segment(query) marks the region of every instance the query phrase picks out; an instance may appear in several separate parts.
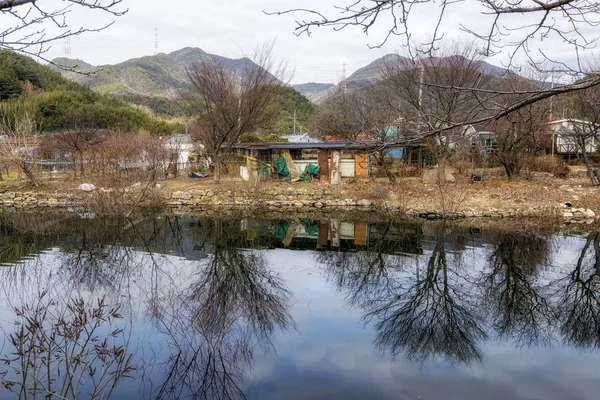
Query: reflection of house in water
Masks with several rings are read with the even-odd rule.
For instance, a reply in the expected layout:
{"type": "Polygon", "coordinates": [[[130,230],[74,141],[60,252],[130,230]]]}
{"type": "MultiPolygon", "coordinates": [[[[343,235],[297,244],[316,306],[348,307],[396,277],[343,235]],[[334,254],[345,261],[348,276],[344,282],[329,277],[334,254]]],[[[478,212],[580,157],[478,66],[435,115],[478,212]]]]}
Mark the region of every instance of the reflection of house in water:
{"type": "Polygon", "coordinates": [[[267,243],[274,247],[283,247],[298,250],[334,250],[345,251],[364,250],[375,251],[385,254],[422,254],[421,241],[422,234],[420,223],[405,221],[348,222],[335,219],[312,220],[304,219],[294,221],[284,220],[278,222],[277,226],[271,229],[271,235],[262,238],[263,245],[267,243]]]}

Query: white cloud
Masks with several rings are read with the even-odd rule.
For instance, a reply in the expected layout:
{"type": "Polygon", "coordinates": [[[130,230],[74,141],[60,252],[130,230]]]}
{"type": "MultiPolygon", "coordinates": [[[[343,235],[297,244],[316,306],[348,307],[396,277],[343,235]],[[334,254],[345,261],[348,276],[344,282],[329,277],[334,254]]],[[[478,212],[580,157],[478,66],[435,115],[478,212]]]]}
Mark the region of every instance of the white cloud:
{"type": "MultiPolygon", "coordinates": [[[[125,16],[117,18],[115,24],[105,31],[83,35],[72,39],[72,56],[96,64],[111,64],[154,53],[154,28],[158,29],[160,52],[169,52],[188,46],[199,47],[206,51],[229,57],[240,57],[251,53],[253,48],[265,42],[276,40],[275,56],[288,63],[290,70],[296,71],[292,81],[296,83],[311,81],[335,83],[342,77],[342,66],[345,62],[347,75],[384,54],[400,50],[405,41],[400,37],[393,37],[380,49],[371,49],[367,46],[379,44],[389,28],[389,18],[372,28],[368,36],[355,26],[337,32],[330,28],[314,29],[311,36],[295,36],[294,31],[297,19],[309,18],[305,14],[292,14],[277,16],[266,15],[263,11],[279,11],[294,7],[320,10],[329,15],[335,15],[334,5],[348,5],[350,0],[297,0],[293,1],[263,0],[256,1],[238,0],[205,1],[189,0],[179,0],[169,3],[156,0],[123,0],[123,5],[130,10],[125,16]]],[[[460,25],[463,24],[479,32],[485,32],[491,18],[481,14],[482,8],[476,2],[451,3],[441,29],[447,39],[461,36],[460,25]]],[[[432,3],[415,9],[410,21],[414,40],[418,41],[430,37],[437,21],[438,3],[432,3]]],[[[96,11],[75,9],[70,16],[71,25],[99,27],[113,18],[96,11]]],[[[569,62],[573,61],[573,52],[556,40],[544,40],[529,48],[529,53],[539,57],[538,47],[569,62]]],[[[532,20],[512,13],[506,23],[516,26],[532,20]]],[[[47,55],[51,58],[63,55],[63,43],[57,43],[47,55]]],[[[493,57],[493,62],[497,64],[507,60],[507,53],[493,57]]],[[[64,2],[57,0],[48,0],[59,5],[64,2]]]]}

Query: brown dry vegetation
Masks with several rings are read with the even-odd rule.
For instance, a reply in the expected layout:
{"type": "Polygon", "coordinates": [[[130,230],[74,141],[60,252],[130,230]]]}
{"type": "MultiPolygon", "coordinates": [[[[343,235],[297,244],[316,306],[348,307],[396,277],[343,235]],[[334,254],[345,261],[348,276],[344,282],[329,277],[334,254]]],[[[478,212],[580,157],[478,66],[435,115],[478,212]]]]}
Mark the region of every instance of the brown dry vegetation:
{"type": "MultiPolygon", "coordinates": [[[[574,207],[590,208],[596,212],[600,212],[600,198],[597,187],[592,186],[585,175],[585,166],[570,166],[570,178],[555,178],[549,173],[531,172],[528,179],[506,181],[500,168],[484,170],[484,181],[480,184],[471,184],[468,177],[464,175],[456,175],[456,182],[441,185],[424,182],[420,177],[406,178],[399,178],[395,184],[389,184],[385,178],[359,180],[355,179],[344,179],[340,185],[330,185],[317,182],[310,183],[266,182],[255,184],[242,181],[238,178],[223,178],[219,184],[209,179],[193,179],[183,176],[174,179],[160,180],[160,191],[165,193],[188,190],[213,188],[221,193],[229,191],[234,193],[255,187],[265,200],[270,200],[268,194],[276,188],[284,187],[321,189],[326,191],[332,199],[369,199],[375,202],[382,200],[390,200],[400,204],[404,209],[423,210],[440,210],[443,196],[446,203],[454,205],[452,211],[470,211],[480,212],[495,209],[499,211],[512,211],[535,210],[542,216],[550,209],[555,209],[560,203],[571,202],[574,207]]],[[[82,181],[71,177],[45,181],[37,191],[44,192],[74,192],[82,181]]],[[[9,179],[0,182],[0,192],[26,190],[32,189],[9,179]]]]}
{"type": "MultiPolygon", "coordinates": [[[[455,183],[446,183],[442,189],[438,184],[423,182],[421,178],[399,178],[396,184],[387,183],[385,179],[370,180],[344,180],[341,185],[336,186],[319,183],[298,183],[264,182],[259,184],[263,193],[274,187],[303,187],[326,188],[332,199],[342,199],[346,198],[380,200],[380,193],[386,193],[388,199],[401,203],[404,209],[427,210],[440,210],[440,198],[443,194],[450,200],[455,199],[458,204],[457,211],[486,211],[492,209],[503,211],[553,208],[567,201],[572,202],[574,207],[590,208],[596,211],[600,210],[600,198],[598,188],[591,186],[584,174],[576,172],[584,167],[572,167],[572,177],[567,179],[556,178],[544,173],[532,172],[529,179],[506,181],[500,168],[486,170],[484,181],[480,184],[471,184],[468,177],[458,176],[455,183]]],[[[229,190],[233,192],[253,185],[238,180],[232,181],[223,180],[218,184],[209,180],[197,180],[180,177],[162,182],[164,191],[183,191],[198,188],[218,187],[222,190],[229,190]]]]}

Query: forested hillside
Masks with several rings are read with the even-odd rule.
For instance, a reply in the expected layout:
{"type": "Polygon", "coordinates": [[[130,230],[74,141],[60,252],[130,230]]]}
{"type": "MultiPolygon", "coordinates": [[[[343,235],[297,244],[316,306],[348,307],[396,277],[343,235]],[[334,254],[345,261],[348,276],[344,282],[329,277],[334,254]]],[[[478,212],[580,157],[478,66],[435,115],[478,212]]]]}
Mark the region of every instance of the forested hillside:
{"type": "MultiPolygon", "coordinates": [[[[225,66],[238,76],[244,76],[255,64],[249,58],[232,59],[208,53],[198,48],[187,47],[168,54],[161,54],[131,59],[115,65],[105,65],[97,67],[83,61],[64,58],[54,59],[56,64],[72,68],[83,73],[78,74],[67,69],[60,70],[60,74],[100,93],[114,95],[128,102],[148,109],[158,116],[166,118],[186,117],[186,113],[178,105],[179,90],[193,89],[188,81],[186,70],[189,66],[209,58],[225,66]]],[[[282,135],[292,133],[294,129],[294,110],[296,114],[296,130],[306,132],[309,128],[313,107],[309,100],[294,87],[283,87],[272,105],[277,117],[261,128],[261,133],[282,135]]]]}
{"type": "Polygon", "coordinates": [[[312,116],[314,110],[313,105],[307,98],[292,87],[288,86],[282,86],[278,94],[275,98],[272,105],[275,109],[276,113],[276,117],[269,125],[264,127],[263,131],[268,134],[273,134],[282,135],[294,133],[294,113],[296,122],[295,124],[296,132],[308,132],[311,126],[312,116]]]}
{"type": "Polygon", "coordinates": [[[40,128],[45,131],[58,130],[80,124],[92,125],[97,128],[127,131],[144,130],[156,134],[167,134],[179,130],[180,126],[154,117],[140,109],[133,107],[123,100],[113,96],[97,93],[82,85],[64,78],[60,73],[29,58],[10,51],[0,50],[0,118],[8,117],[17,112],[27,112],[31,114],[40,128]]]}

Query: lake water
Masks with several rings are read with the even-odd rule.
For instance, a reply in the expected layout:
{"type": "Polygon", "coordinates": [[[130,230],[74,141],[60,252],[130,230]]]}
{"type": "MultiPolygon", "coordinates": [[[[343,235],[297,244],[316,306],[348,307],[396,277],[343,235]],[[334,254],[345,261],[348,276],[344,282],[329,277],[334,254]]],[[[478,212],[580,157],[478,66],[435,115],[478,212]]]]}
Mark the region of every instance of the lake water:
{"type": "MultiPolygon", "coordinates": [[[[392,221],[372,215],[357,217],[337,216],[279,219],[245,217],[143,216],[128,221],[116,218],[83,219],[65,214],[5,214],[0,220],[0,324],[6,336],[1,354],[12,363],[1,366],[3,382],[18,382],[29,369],[27,390],[42,399],[47,382],[58,392],[68,364],[82,360],[56,349],[51,363],[43,357],[50,345],[34,347],[39,357],[19,365],[23,358],[8,335],[26,327],[18,344],[32,345],[24,339],[42,292],[40,327],[71,326],[80,320],[64,317],[69,298],[80,298],[93,309],[100,298],[119,310],[98,325],[96,337],[123,348],[121,354],[130,354],[132,367],[111,392],[112,383],[98,390],[98,398],[109,394],[116,399],[152,398],[261,399],[599,399],[600,390],[600,232],[554,230],[522,221],[512,223],[392,221]],[[33,374],[41,381],[33,392],[33,374]]],[[[78,398],[87,399],[96,386],[89,369],[79,375],[78,398]]],[[[89,366],[114,372],[115,366],[101,357],[89,362],[89,366]]],[[[18,383],[1,389],[0,398],[18,398],[18,383]]]]}

